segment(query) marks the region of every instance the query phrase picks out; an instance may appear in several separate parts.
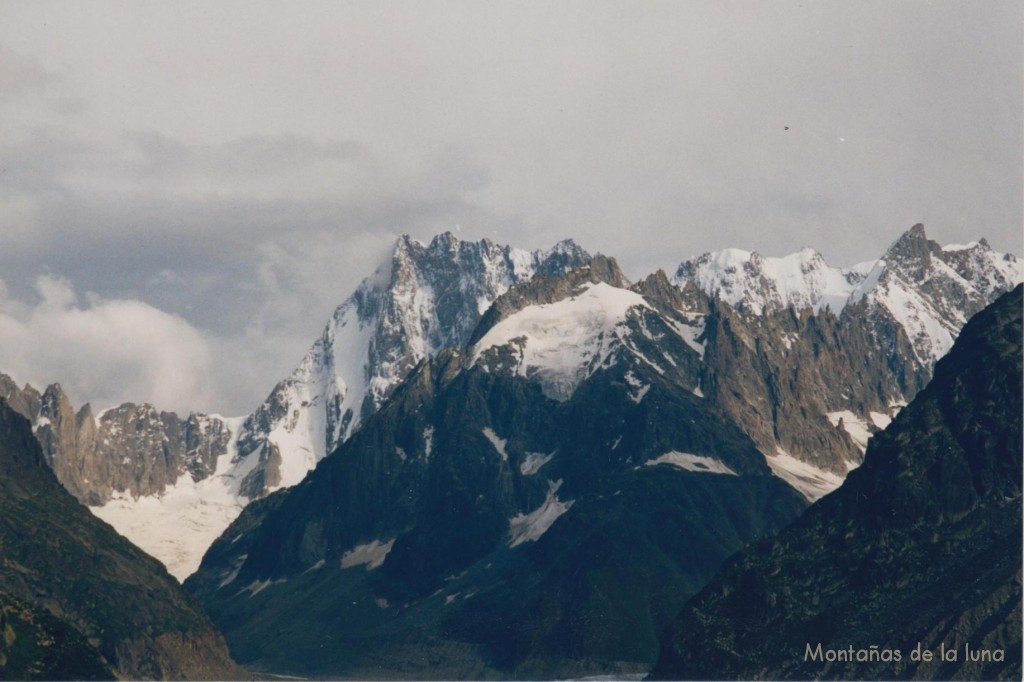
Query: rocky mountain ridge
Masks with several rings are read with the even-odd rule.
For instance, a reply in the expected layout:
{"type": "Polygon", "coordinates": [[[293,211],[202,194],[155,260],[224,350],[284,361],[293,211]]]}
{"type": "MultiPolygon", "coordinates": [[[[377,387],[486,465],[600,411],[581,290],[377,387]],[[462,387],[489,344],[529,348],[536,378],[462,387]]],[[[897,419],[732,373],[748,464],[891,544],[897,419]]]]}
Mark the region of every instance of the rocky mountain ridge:
{"type": "Polygon", "coordinates": [[[158,412],[152,405],[127,403],[94,415],[88,402],[76,412],[59,384],[51,384],[40,394],[28,384],[20,388],[8,376],[0,374],[0,396],[9,401],[13,409],[30,420],[48,463],[66,488],[82,502],[94,506],[101,505],[118,493],[139,497],[159,494],[186,474],[196,481],[206,478],[214,472],[218,458],[227,452],[230,434],[227,422],[218,416],[191,412],[184,420],[169,412],[158,412]]]}
{"type": "MultiPolygon", "coordinates": [[[[797,311],[810,308],[817,312],[827,307],[837,316],[846,317],[846,308],[866,299],[875,331],[889,338],[895,328],[902,329],[911,342],[915,364],[930,373],[930,367],[949,350],[957,333],[967,320],[1001,293],[1006,292],[1022,279],[1022,265],[1016,256],[993,251],[986,240],[943,246],[927,237],[924,226],[918,223],[893,242],[878,260],[861,263],[847,269],[829,267],[819,253],[810,248],[779,258],[766,258],[757,253],[731,249],[706,254],[681,262],[672,281],[678,285],[690,281],[713,297],[724,300],[741,313],[757,315],[793,308],[797,311]]],[[[891,338],[881,340],[891,345],[891,338]]]]}
{"type": "Polygon", "coordinates": [[[462,345],[489,303],[513,284],[537,275],[558,275],[585,261],[590,256],[569,239],[545,251],[530,252],[485,241],[465,242],[446,232],[425,245],[405,236],[399,239],[389,261],[364,281],[338,309],[293,374],[275,387],[266,400],[248,417],[230,418],[193,412],[185,419],[145,404],[127,403],[94,416],[88,404],[75,411],[58,383],[50,386],[41,395],[31,386],[18,387],[10,378],[0,374],[0,393],[31,421],[52,467],[71,492],[137,544],[162,560],[182,579],[194,570],[206,548],[250,500],[299,482],[322,457],[356,429],[363,418],[375,411],[418,362],[446,345],[462,345]]]}
{"type": "MultiPolygon", "coordinates": [[[[638,352],[740,426],[752,438],[776,473],[812,500],[835,488],[861,460],[867,439],[929,380],[933,355],[955,336],[959,322],[1022,276],[1015,257],[993,252],[985,242],[940,248],[917,225],[895,242],[877,263],[841,270],[829,267],[809,249],[777,260],[733,250],[686,261],[671,281],[660,272],[631,285],[607,257],[591,257],[569,240],[547,251],[532,253],[483,241],[465,243],[446,233],[425,245],[403,236],[390,258],[339,307],[297,369],[251,415],[239,419],[193,413],[184,419],[148,406],[127,404],[94,416],[87,405],[75,412],[58,385],[39,393],[0,377],[0,391],[30,420],[57,475],[76,496],[182,577],[193,571],[205,549],[250,500],[296,483],[382,404],[416,365],[446,347],[463,347],[524,308],[552,304],[589,281],[638,294],[671,325],[671,333],[657,338],[682,339],[695,353],[676,357],[678,368],[660,360],[662,351],[648,330],[628,335],[638,352]]],[[[549,396],[570,390],[580,380],[525,363],[522,371],[550,373],[549,396]]],[[[569,329],[557,348],[540,351],[572,354],[574,331],[569,329]]]]}

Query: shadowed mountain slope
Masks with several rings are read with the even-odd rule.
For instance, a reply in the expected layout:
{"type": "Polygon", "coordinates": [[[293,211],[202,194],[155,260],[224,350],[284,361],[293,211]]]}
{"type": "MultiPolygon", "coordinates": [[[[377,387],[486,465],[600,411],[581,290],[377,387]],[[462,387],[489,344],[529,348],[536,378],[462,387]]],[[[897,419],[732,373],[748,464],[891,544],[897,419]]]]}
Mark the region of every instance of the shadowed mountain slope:
{"type": "Polygon", "coordinates": [[[732,557],[718,574],[682,611],[663,637],[661,654],[651,679],[807,679],[811,678],[1020,679],[1021,669],[1022,289],[1019,285],[969,321],[948,355],[937,363],[933,379],[884,431],[871,439],[864,464],[849,475],[843,486],[817,503],[784,531],[732,557]],[[957,661],[913,661],[910,653],[920,641],[923,650],[956,649],[957,661]],[[901,650],[890,661],[871,656],[870,647],[901,650]],[[973,661],[964,647],[976,653],[988,650],[988,660],[973,661]]]}
{"type": "Polygon", "coordinates": [[[694,393],[699,354],[691,345],[698,328],[686,311],[664,310],[625,285],[613,261],[598,257],[577,272],[514,289],[478,329],[471,347],[447,349],[421,364],[374,415],[297,486],[253,503],[212,547],[186,586],[207,606],[239,660],[258,669],[299,675],[415,678],[492,677],[554,678],[608,673],[641,674],[655,662],[660,629],[732,551],[797,517],[807,501],[774,474],[751,440],[694,393]]]}
{"type": "Polygon", "coordinates": [[[0,678],[94,679],[106,677],[199,679],[244,677],[245,673],[230,660],[224,641],[194,600],[186,594],[160,563],[142,552],[93,515],[61,486],[45,460],[28,422],[0,400],[0,620],[3,632],[0,644],[0,678]]]}

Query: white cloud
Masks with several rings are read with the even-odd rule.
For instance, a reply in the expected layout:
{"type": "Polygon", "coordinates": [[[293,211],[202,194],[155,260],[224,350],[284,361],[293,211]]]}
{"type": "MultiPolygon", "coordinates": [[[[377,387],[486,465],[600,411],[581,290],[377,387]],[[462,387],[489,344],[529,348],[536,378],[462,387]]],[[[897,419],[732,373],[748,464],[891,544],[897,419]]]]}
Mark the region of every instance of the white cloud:
{"type": "Polygon", "coordinates": [[[125,401],[150,402],[160,409],[184,412],[215,402],[216,397],[209,383],[211,360],[207,339],[184,320],[136,300],[107,300],[88,292],[83,299],[67,280],[47,275],[37,278],[35,290],[39,301],[28,302],[12,299],[4,286],[0,288],[0,370],[17,369],[15,380],[30,382],[41,390],[47,383],[60,382],[75,404],[89,399],[98,410],[125,401]]]}

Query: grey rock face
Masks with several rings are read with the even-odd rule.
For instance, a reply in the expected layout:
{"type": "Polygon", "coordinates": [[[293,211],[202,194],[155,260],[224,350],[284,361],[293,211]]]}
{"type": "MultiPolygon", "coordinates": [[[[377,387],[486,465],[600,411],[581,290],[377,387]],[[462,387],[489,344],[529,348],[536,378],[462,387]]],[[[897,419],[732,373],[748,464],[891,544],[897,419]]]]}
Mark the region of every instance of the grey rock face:
{"type": "Polygon", "coordinates": [[[0,375],[0,386],[13,409],[30,419],[46,460],[64,486],[83,503],[94,506],[103,504],[118,492],[136,497],[158,494],[186,473],[198,481],[211,475],[215,469],[217,457],[226,453],[231,434],[225,423],[216,417],[192,412],[184,421],[172,412],[159,412],[150,405],[126,403],[95,416],[87,403],[76,412],[59,384],[51,384],[41,395],[28,385],[20,389],[5,375],[0,375]]]}
{"type": "Polygon", "coordinates": [[[1022,267],[1014,255],[994,253],[984,240],[967,245],[943,247],[928,239],[922,225],[916,225],[895,241],[877,262],[843,270],[828,267],[816,252],[806,250],[777,260],[737,251],[708,254],[683,263],[676,272],[676,286],[699,288],[713,298],[703,340],[707,348],[701,385],[704,394],[743,427],[768,456],[787,454],[833,476],[831,487],[861,461],[864,444],[853,439],[858,428],[866,433],[877,431],[930,380],[933,364],[948,350],[966,320],[1022,279],[1022,267]]]}
{"type": "Polygon", "coordinates": [[[0,395],[15,412],[34,422],[39,415],[41,407],[41,396],[37,390],[27,384],[20,388],[11,378],[4,374],[0,374],[0,395]]]}
{"type": "Polygon", "coordinates": [[[905,394],[910,388],[892,377],[886,364],[870,361],[871,350],[864,338],[855,338],[856,327],[847,327],[845,336],[840,323],[829,311],[818,314],[790,310],[757,317],[743,316],[724,303],[712,301],[705,334],[706,351],[701,385],[706,398],[720,407],[745,430],[768,456],[778,455],[778,449],[817,468],[841,476],[862,461],[862,453],[847,432],[828,421],[828,413],[844,408],[861,415],[873,411],[888,415],[888,396],[905,394]]]}

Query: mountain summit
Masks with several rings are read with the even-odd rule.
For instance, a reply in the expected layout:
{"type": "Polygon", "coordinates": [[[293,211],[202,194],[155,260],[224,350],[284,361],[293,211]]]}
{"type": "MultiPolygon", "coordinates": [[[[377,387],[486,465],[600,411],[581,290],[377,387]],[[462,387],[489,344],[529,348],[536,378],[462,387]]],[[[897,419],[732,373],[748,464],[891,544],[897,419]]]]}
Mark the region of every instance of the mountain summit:
{"type": "Polygon", "coordinates": [[[859,465],[869,437],[883,427],[929,381],[934,362],[946,352],[967,319],[1024,278],[1024,271],[1016,256],[994,252],[984,241],[942,247],[927,238],[923,226],[917,224],[895,241],[877,261],[842,270],[830,267],[810,248],[777,260],[735,250],[704,255],[681,264],[674,280],[677,285],[698,288],[712,298],[716,323],[705,330],[705,377],[700,385],[708,399],[716,402],[753,437],[777,472],[813,500],[837,487],[849,470],[859,465]]]}
{"type": "Polygon", "coordinates": [[[263,404],[242,423],[238,444],[239,459],[259,458],[257,467],[246,472],[240,491],[251,499],[275,489],[296,484],[327,453],[350,436],[367,416],[373,413],[419,362],[434,355],[440,349],[464,344],[480,318],[494,300],[514,284],[527,281],[535,275],[559,275],[585,262],[590,256],[571,240],[563,240],[548,251],[529,252],[488,241],[465,242],[446,232],[424,245],[405,235],[398,240],[390,260],[362,282],[351,297],[338,308],[295,372],[277,385],[263,404]]]}

